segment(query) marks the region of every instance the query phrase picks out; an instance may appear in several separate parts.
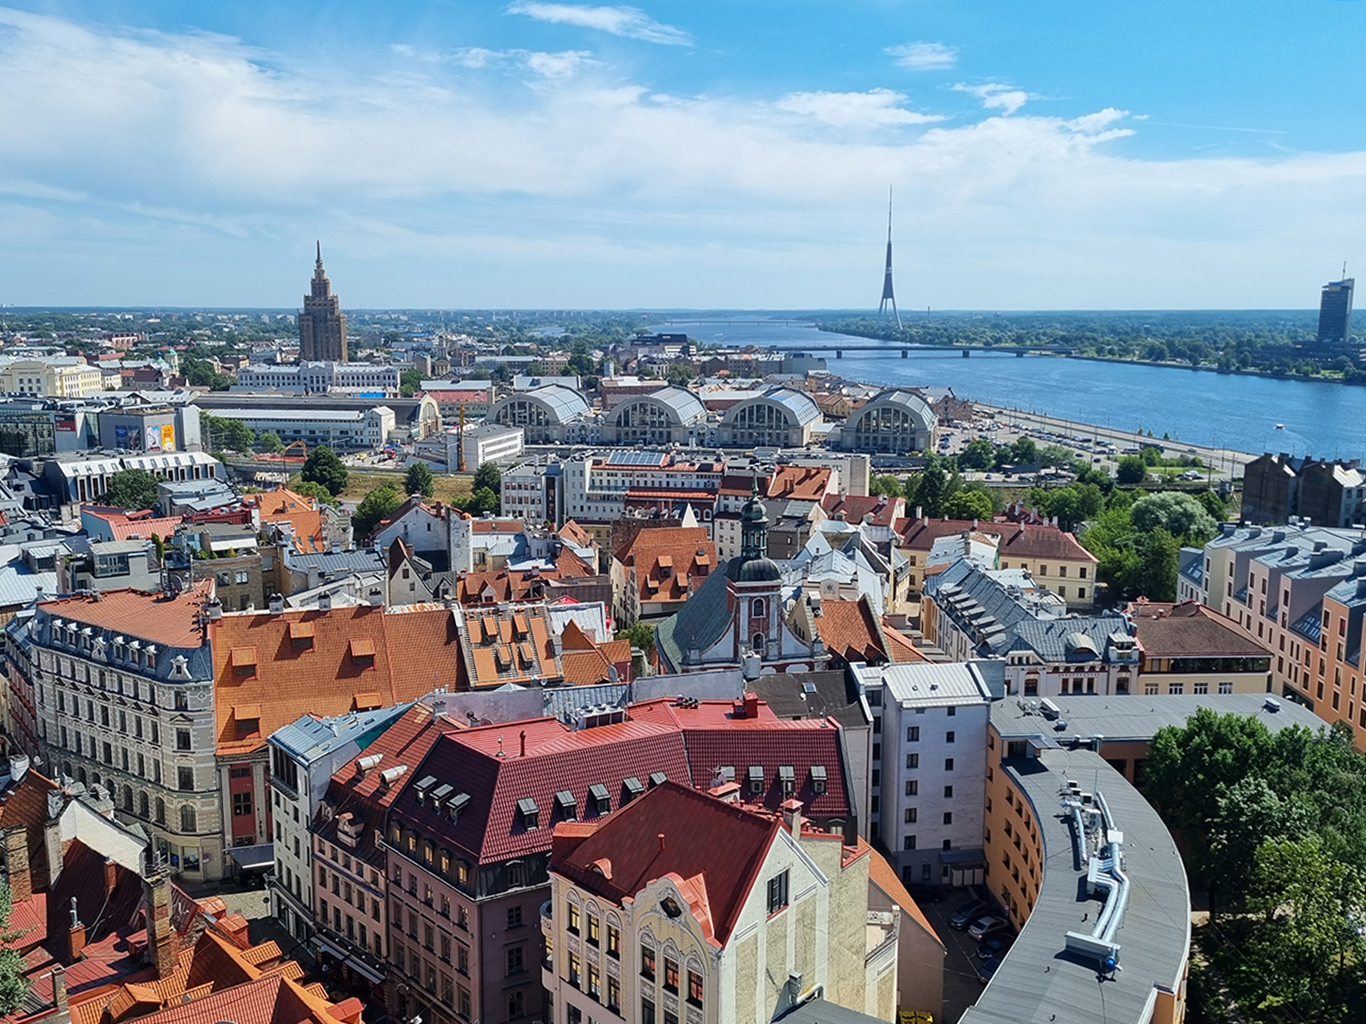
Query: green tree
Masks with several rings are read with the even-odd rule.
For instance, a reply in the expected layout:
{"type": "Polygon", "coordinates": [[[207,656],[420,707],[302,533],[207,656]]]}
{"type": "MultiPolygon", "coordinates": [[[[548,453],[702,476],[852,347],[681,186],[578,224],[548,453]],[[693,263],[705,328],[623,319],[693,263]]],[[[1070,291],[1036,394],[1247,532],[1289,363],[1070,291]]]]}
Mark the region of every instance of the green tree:
{"type": "Polygon", "coordinates": [[[1220,522],[1224,520],[1228,513],[1227,505],[1217,492],[1209,488],[1197,492],[1193,495],[1216,522],[1220,522]]]}
{"type": "Polygon", "coordinates": [[[0,881],[0,944],[0,1000],[0,1014],[9,1015],[18,1009],[29,989],[30,983],[23,973],[24,964],[17,945],[27,932],[11,927],[13,905],[12,894],[7,882],[0,881]]]}
{"type": "Polygon", "coordinates": [[[1146,495],[1137,499],[1129,510],[1134,528],[1141,533],[1162,529],[1192,545],[1201,545],[1215,534],[1217,527],[1213,518],[1194,496],[1180,492],[1163,492],[1146,495]]]}
{"type": "Polygon", "coordinates": [[[165,553],[165,542],[159,534],[153,533],[151,538],[154,548],[156,558],[159,566],[164,561],[165,553]]]}
{"type": "Polygon", "coordinates": [[[393,513],[403,503],[403,498],[392,483],[384,483],[370,491],[360,503],[352,519],[354,531],[358,537],[367,537],[379,522],[393,513]]]}
{"type": "Polygon", "coordinates": [[[349,474],[339,457],[327,446],[319,446],[309,453],[301,472],[302,480],[317,483],[327,488],[330,494],[337,495],[345,488],[349,474]]]}
{"type": "Polygon", "coordinates": [[[268,431],[258,434],[256,441],[258,448],[262,451],[268,453],[277,453],[283,448],[283,444],[278,434],[268,431]]]}
{"type": "Polygon", "coordinates": [[[1028,436],[1021,436],[1011,445],[1014,462],[1018,464],[1034,464],[1038,462],[1040,452],[1036,442],[1028,436]]]}
{"type": "Polygon", "coordinates": [[[492,462],[484,462],[476,469],[472,482],[472,490],[488,489],[496,494],[501,494],[501,471],[497,464],[492,462]]]}
{"type": "Polygon", "coordinates": [[[885,495],[890,498],[902,496],[903,492],[901,482],[897,477],[890,475],[873,475],[869,482],[869,493],[873,495],[885,495]]]}
{"type": "Polygon", "coordinates": [[[991,499],[982,491],[970,490],[961,490],[946,500],[943,505],[943,514],[952,519],[990,521],[992,517],[991,499]]]}
{"type": "Polygon", "coordinates": [[[1139,545],[1140,574],[1135,584],[1138,596],[1147,596],[1151,601],[1172,602],[1176,596],[1176,579],[1179,566],[1180,542],[1168,531],[1160,527],[1144,535],[1139,545]]]}
{"type": "Polygon", "coordinates": [[[948,481],[944,471],[937,461],[929,464],[917,477],[917,487],[916,500],[924,515],[931,518],[937,518],[943,515],[943,503],[945,499],[948,481]]]}
{"type": "Polygon", "coordinates": [[[1135,484],[1142,483],[1147,474],[1147,466],[1143,459],[1138,456],[1130,455],[1120,457],[1117,464],[1116,479],[1119,484],[1135,484]]]}
{"type": "Polygon", "coordinates": [[[697,375],[696,371],[692,365],[687,363],[673,363],[666,369],[665,378],[670,384],[682,386],[691,382],[697,375]]]}
{"type": "Polygon", "coordinates": [[[313,498],[321,504],[325,504],[334,507],[338,507],[338,501],[325,486],[315,482],[301,480],[291,487],[298,494],[313,498]]]}
{"type": "Polygon", "coordinates": [[[629,627],[617,631],[617,639],[628,639],[633,647],[641,649],[648,656],[653,652],[655,645],[655,628],[653,624],[642,621],[638,621],[629,627]]]}
{"type": "Polygon", "coordinates": [[[412,397],[420,385],[423,379],[423,374],[417,369],[403,371],[400,375],[400,397],[412,397]]]}
{"type": "Polygon", "coordinates": [[[958,468],[965,470],[986,470],[993,467],[996,451],[991,442],[983,438],[976,438],[969,442],[957,458],[958,468]]]}
{"type": "Polygon", "coordinates": [[[158,480],[150,472],[140,469],[127,469],[116,472],[109,480],[109,487],[101,499],[103,504],[124,509],[139,510],[150,508],[156,503],[158,495],[158,480]]]}
{"type": "Polygon", "coordinates": [[[1217,903],[1235,909],[1243,907],[1253,875],[1254,862],[1258,848],[1271,839],[1300,839],[1312,832],[1312,819],[1310,810],[1297,799],[1282,799],[1262,775],[1247,775],[1231,785],[1221,785],[1217,794],[1215,811],[1206,824],[1207,852],[1203,862],[1195,866],[1206,881],[1212,914],[1217,903]]]}
{"type": "Polygon", "coordinates": [[[404,483],[406,492],[410,495],[419,494],[425,497],[431,497],[434,493],[434,480],[432,472],[424,461],[416,461],[409,468],[406,474],[404,483]]]}

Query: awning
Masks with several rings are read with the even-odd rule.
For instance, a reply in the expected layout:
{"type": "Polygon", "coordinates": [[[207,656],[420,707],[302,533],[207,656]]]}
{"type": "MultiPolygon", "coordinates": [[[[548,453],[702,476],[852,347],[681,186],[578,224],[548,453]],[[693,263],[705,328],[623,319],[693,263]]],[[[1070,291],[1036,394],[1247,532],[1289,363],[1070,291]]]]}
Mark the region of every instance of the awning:
{"type": "Polygon", "coordinates": [[[980,849],[962,849],[943,851],[940,855],[941,864],[955,865],[965,867],[985,864],[986,860],[984,850],[980,849]]]}
{"type": "Polygon", "coordinates": [[[383,975],[358,958],[347,953],[342,946],[316,933],[311,940],[311,944],[317,949],[327,953],[374,984],[382,984],[385,979],[383,975]]]}
{"type": "Polygon", "coordinates": [[[241,871],[257,871],[266,870],[274,867],[273,843],[231,847],[225,850],[225,855],[236,862],[241,871]]]}

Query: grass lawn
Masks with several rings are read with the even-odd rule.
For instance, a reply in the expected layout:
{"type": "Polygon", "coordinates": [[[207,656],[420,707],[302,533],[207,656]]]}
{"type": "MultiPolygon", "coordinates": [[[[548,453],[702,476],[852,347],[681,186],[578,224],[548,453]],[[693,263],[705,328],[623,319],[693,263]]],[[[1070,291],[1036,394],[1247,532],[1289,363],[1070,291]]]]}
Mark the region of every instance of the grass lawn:
{"type": "MultiPolygon", "coordinates": [[[[340,501],[350,504],[360,503],[369,491],[386,483],[392,484],[402,493],[404,472],[360,471],[352,469],[349,473],[347,485],[338,497],[340,501]]],[[[472,474],[435,474],[434,479],[434,500],[448,502],[455,498],[468,497],[472,492],[472,474]]],[[[297,483],[300,477],[296,474],[291,480],[291,484],[297,483]]]]}

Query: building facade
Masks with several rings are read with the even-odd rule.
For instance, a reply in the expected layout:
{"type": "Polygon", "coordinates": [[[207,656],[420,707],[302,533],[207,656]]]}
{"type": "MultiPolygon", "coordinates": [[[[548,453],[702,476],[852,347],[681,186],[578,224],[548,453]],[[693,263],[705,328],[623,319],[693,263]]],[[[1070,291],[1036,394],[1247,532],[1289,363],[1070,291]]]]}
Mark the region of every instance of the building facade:
{"type": "Polygon", "coordinates": [[[331,293],[330,282],[325,273],[319,243],[316,261],[309,294],[304,296],[302,310],[299,316],[300,360],[304,362],[319,360],[344,363],[348,361],[346,322],[345,314],[341,311],[339,297],[331,293]]]}

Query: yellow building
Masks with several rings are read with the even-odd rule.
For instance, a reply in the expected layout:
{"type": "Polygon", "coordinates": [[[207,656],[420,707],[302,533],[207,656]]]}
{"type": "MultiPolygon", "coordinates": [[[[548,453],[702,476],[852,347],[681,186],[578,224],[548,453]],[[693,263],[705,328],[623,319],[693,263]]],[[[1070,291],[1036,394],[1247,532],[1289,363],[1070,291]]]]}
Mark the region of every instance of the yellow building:
{"type": "Polygon", "coordinates": [[[13,394],[60,398],[81,398],[103,391],[103,375],[101,370],[76,357],[55,357],[47,359],[17,359],[0,365],[0,390],[13,394]]]}
{"type": "Polygon", "coordinates": [[[552,898],[542,907],[547,1022],[570,1024],[757,1024],[815,997],[886,1021],[893,1018],[898,1003],[897,966],[900,913],[870,897],[869,846],[804,825],[799,801],[784,803],[782,819],[738,805],[739,785],[728,782],[709,795],[672,782],[663,782],[603,820],[557,824],[550,868],[552,898]]]}

